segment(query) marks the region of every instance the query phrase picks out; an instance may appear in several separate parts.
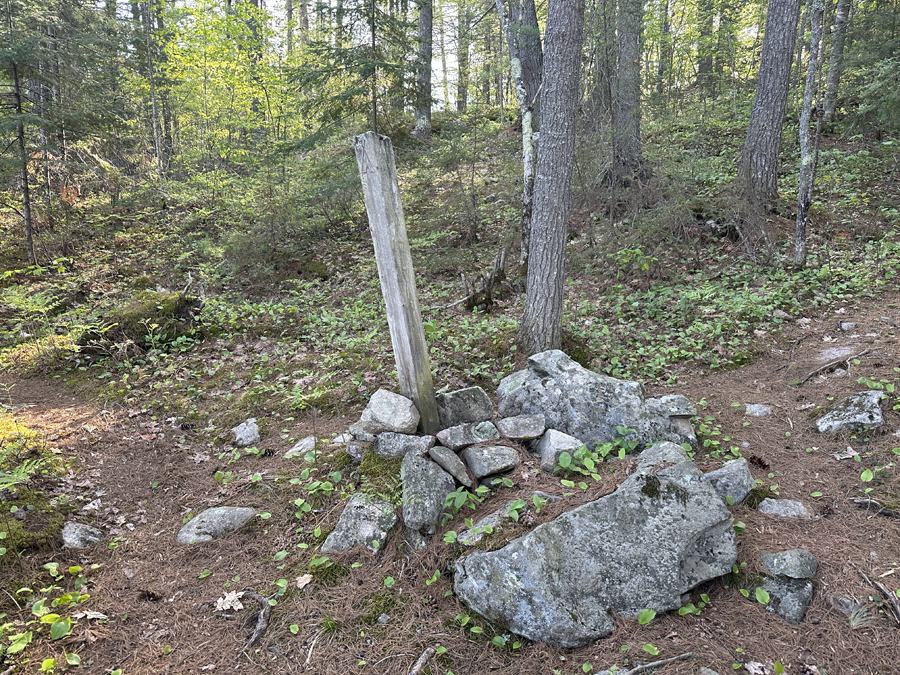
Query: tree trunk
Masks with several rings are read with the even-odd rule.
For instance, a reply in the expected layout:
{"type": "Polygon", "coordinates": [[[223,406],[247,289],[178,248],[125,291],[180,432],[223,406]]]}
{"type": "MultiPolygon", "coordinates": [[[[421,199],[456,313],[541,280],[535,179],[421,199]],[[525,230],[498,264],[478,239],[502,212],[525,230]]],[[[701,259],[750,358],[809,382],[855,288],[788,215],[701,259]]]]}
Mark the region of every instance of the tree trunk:
{"type": "Polygon", "coordinates": [[[800,9],[800,0],[769,0],[758,81],[736,179],[736,188],[739,196],[752,205],[771,207],[777,198],[777,169],[790,80],[791,65],[800,9]]]}
{"type": "Polygon", "coordinates": [[[467,108],[468,96],[469,64],[469,59],[471,11],[466,0],[459,3],[458,12],[457,35],[457,62],[458,66],[457,87],[457,97],[456,104],[458,112],[465,112],[467,108]]]}
{"type": "Polygon", "coordinates": [[[613,176],[614,183],[628,186],[633,177],[641,173],[640,106],[641,83],[640,76],[640,38],[643,4],[641,0],[620,0],[617,21],[618,45],[618,53],[613,112],[614,131],[613,176]]]}
{"type": "MultiPolygon", "coordinates": [[[[806,240],[806,220],[811,204],[817,156],[817,151],[810,139],[810,127],[813,98],[819,67],[822,19],[824,10],[821,0],[814,0],[810,12],[810,36],[808,69],[799,125],[801,160],[799,176],[798,202],[795,237],[795,265],[804,266],[807,251],[806,240]]],[[[816,141],[821,124],[821,116],[817,126],[816,141]]]]}
{"type": "MultiPolygon", "coordinates": [[[[20,84],[17,64],[13,61],[12,65],[15,107],[17,118],[16,131],[21,169],[22,190],[22,200],[25,242],[29,265],[36,265],[36,260],[33,241],[33,233],[31,203],[28,168],[28,156],[25,143],[24,117],[20,84]]],[[[11,34],[11,18],[8,13],[9,28],[11,34]]]]}
{"type": "Polygon", "coordinates": [[[667,74],[671,67],[671,35],[669,19],[669,4],[668,0],[664,0],[661,9],[661,31],[658,42],[658,58],[656,78],[656,91],[657,97],[661,100],[664,93],[667,74]]]}
{"type": "Polygon", "coordinates": [[[158,175],[158,179],[163,179],[163,165],[161,149],[157,94],[156,89],[151,44],[151,10],[149,0],[147,1],[147,11],[145,27],[146,35],[146,53],[151,99],[151,108],[152,118],[151,122],[158,175]]]}
{"type": "Polygon", "coordinates": [[[852,0],[838,0],[832,38],[830,58],[827,76],[824,100],[824,111],[823,122],[829,124],[834,123],[837,100],[837,95],[841,74],[846,30],[852,0]]]}
{"type": "Polygon", "coordinates": [[[294,21],[293,12],[293,0],[285,0],[286,35],[286,51],[289,56],[292,52],[293,48],[293,25],[294,21]]]}
{"type": "Polygon", "coordinates": [[[713,59],[713,47],[714,5],[713,0],[700,0],[698,8],[699,33],[697,83],[704,93],[710,94],[712,89],[713,59]]]}
{"type": "Polygon", "coordinates": [[[579,102],[579,77],[585,0],[550,0],[545,38],[544,86],[542,93],[543,120],[535,183],[534,217],[527,277],[525,308],[519,335],[522,347],[528,355],[561,346],[565,254],[576,136],[576,113],[579,102]]]}
{"type": "Polygon", "coordinates": [[[511,0],[509,30],[503,29],[507,36],[507,43],[512,56],[514,42],[521,68],[521,72],[527,100],[532,109],[532,126],[534,130],[539,130],[540,112],[540,103],[539,96],[543,65],[543,53],[534,0],[511,0]]]}
{"type": "Polygon", "coordinates": [[[419,21],[417,79],[416,93],[417,97],[415,128],[413,134],[420,139],[430,138],[431,134],[432,99],[432,73],[433,37],[433,0],[419,0],[419,21]]]}

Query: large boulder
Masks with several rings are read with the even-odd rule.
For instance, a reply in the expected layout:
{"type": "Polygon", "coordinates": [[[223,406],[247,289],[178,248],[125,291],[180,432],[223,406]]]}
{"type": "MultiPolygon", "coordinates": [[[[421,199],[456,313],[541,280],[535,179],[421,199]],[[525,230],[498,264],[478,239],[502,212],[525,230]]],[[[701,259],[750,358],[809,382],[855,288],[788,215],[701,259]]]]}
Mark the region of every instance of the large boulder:
{"type": "Polygon", "coordinates": [[[366,434],[377,435],[386,431],[407,434],[415,434],[420,418],[420,414],[411,400],[403,396],[384,389],[378,389],[370,399],[360,418],[357,430],[366,434]]]}
{"type": "Polygon", "coordinates": [[[638,382],[621,380],[587,370],[557,349],[530,356],[527,369],[511,374],[502,380],[498,389],[498,405],[500,417],[544,413],[548,427],[561,431],[580,440],[590,447],[597,443],[610,442],[618,437],[617,426],[635,430],[625,438],[647,445],[660,441],[696,444],[696,437],[689,421],[697,412],[688,399],[679,394],[646,399],[643,385],[638,382]]]}
{"type": "Polygon", "coordinates": [[[737,557],[730,513],[711,485],[699,479],[700,472],[679,445],[661,442],[642,453],[636,470],[615,492],[558,517],[494,552],[475,551],[456,563],[455,590],[459,597],[485,618],[527,638],[565,648],[579,647],[614,632],[609,610],[633,619],[645,607],[661,612],[681,607],[681,595],[702,582],[729,572],[737,557]]]}
{"type": "Polygon", "coordinates": [[[420,457],[413,453],[404,455],[401,465],[401,480],[403,488],[403,520],[408,529],[427,535],[434,533],[443,509],[447,495],[455,490],[455,480],[436,463],[420,457]]]}
{"type": "Polygon", "coordinates": [[[884,425],[883,413],[880,407],[880,401],[884,396],[883,392],[876,390],[869,390],[852,395],[840,402],[832,410],[817,421],[817,428],[822,433],[837,433],[843,431],[849,431],[859,428],[878,428],[884,425]]]}
{"type": "Polygon", "coordinates": [[[494,414],[493,404],[482,388],[475,386],[451,392],[437,394],[436,398],[441,429],[468,423],[479,422],[491,419],[494,414]]]}

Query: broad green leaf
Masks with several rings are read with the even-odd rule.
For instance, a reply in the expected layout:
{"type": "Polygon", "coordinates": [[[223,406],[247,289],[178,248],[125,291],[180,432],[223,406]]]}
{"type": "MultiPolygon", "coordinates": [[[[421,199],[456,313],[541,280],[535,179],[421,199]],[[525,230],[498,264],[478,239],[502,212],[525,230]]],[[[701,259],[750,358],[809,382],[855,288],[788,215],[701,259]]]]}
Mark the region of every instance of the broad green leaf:
{"type": "Polygon", "coordinates": [[[755,592],[756,600],[762,604],[768,604],[770,600],[769,593],[762,588],[758,587],[755,592]]]}
{"type": "Polygon", "coordinates": [[[51,625],[50,636],[52,640],[57,640],[70,634],[71,633],[72,623],[70,619],[67,617],[51,625]]]}
{"type": "Polygon", "coordinates": [[[655,618],[656,614],[655,610],[647,608],[639,613],[638,617],[638,621],[640,625],[645,625],[651,622],[655,618]]]}
{"type": "Polygon", "coordinates": [[[648,643],[648,644],[643,645],[642,649],[646,652],[652,655],[656,655],[659,654],[659,649],[652,644],[648,643]]]}

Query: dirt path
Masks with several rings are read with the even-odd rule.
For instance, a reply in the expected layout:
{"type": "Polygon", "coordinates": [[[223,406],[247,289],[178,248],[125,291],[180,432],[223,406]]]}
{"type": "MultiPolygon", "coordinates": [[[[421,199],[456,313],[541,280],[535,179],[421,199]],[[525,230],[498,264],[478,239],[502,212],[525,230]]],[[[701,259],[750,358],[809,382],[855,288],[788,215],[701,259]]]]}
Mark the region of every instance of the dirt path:
{"type": "MultiPolygon", "coordinates": [[[[445,645],[448,653],[433,660],[431,673],[576,673],[587,663],[596,670],[642,656],[641,644],[655,644],[662,658],[693,650],[697,661],[668,667],[661,672],[694,673],[701,664],[725,673],[736,663],[782,661],[791,673],[896,673],[900,657],[900,629],[869,599],[874,591],[862,582],[854,565],[894,590],[900,587],[900,521],[863,511],[848,500],[862,495],[861,470],[900,462],[891,449],[900,445],[897,397],[886,403],[886,433],[835,438],[818,434],[810,414],[867,386],[856,382],[861,375],[900,386],[899,299],[890,296],[864,308],[812,319],[777,336],[755,335],[762,354],[753,364],[735,371],[688,375],[675,387],[655,390],[684,393],[693,400],[724,449],[735,446],[749,459],[754,476],[786,498],[802,500],[816,516],[807,520],[774,519],[742,505],[733,508],[734,517],[747,525],[739,538],[739,557],[751,575],[759,570],[760,553],[803,546],[820,560],[815,598],[804,623],[793,627],[718,580],[694,592],[710,594],[710,606],[699,616],[666,615],[643,627],[619,619],[615,636],[579,650],[558,650],[539,645],[500,649],[464,630],[454,616],[466,610],[444,592],[451,588],[447,573],[432,585],[425,582],[431,570],[445,569],[449,548],[438,540],[419,555],[400,550],[385,551],[380,560],[358,552],[343,557],[350,574],[339,586],[293,589],[294,578],[305,572],[313,550],[297,549],[298,529],[287,480],[299,472],[297,461],[282,458],[288,443],[273,432],[260,446],[273,454],[246,457],[230,467],[219,455],[223,448],[200,432],[139,410],[114,406],[106,411],[74,398],[46,378],[3,382],[16,415],[74,463],[55,490],[75,501],[73,519],[100,527],[107,537],[99,547],[24,555],[22,564],[37,569],[47,562],[98,568],[88,573],[89,609],[104,614],[108,620],[78,622],[71,638],[61,641],[96,673],[121,668],[124,674],[225,672],[406,673],[427,646],[445,645]],[[175,544],[175,535],[188,517],[215,505],[248,506],[273,515],[219,541],[187,547],[175,544]],[[280,598],[262,641],[240,655],[257,619],[253,601],[245,612],[216,612],[215,601],[227,591],[251,587],[264,596],[276,591],[281,578],[293,588],[280,598]],[[872,626],[856,630],[826,600],[833,595],[853,596],[872,612],[872,626]],[[234,469],[241,477],[252,471],[263,475],[256,483],[242,477],[226,485],[213,474],[234,469]],[[376,601],[385,603],[388,625],[367,622],[376,601]],[[743,405],[752,403],[769,405],[770,415],[747,417],[743,405]],[[833,458],[849,446],[860,455],[860,461],[833,458]],[[388,595],[382,580],[389,574],[397,582],[388,595]],[[841,331],[840,322],[855,322],[855,328],[841,331]]],[[[326,435],[345,429],[350,419],[292,421],[289,436],[326,435]]],[[[900,469],[895,464],[878,474],[876,493],[900,501],[900,469]]],[[[308,527],[332,524],[341,508],[337,501],[317,511],[308,527]]],[[[31,665],[59,652],[42,643],[31,646],[31,665]]],[[[724,459],[697,456],[703,470],[718,468],[724,459]]]]}

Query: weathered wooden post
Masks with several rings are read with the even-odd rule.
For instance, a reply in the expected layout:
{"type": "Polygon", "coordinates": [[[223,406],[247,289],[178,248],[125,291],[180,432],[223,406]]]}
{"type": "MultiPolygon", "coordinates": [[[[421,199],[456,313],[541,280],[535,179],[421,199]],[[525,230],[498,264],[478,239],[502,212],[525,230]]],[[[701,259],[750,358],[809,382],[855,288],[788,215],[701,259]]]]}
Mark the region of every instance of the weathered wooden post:
{"type": "Polygon", "coordinates": [[[432,379],[430,361],[416,292],[414,271],[407,236],[391,140],[374,132],[368,132],[356,137],[354,145],[374,247],[378,273],[387,310],[387,316],[400,385],[401,392],[415,403],[420,413],[420,430],[426,433],[435,433],[439,428],[439,420],[432,379]]]}

